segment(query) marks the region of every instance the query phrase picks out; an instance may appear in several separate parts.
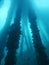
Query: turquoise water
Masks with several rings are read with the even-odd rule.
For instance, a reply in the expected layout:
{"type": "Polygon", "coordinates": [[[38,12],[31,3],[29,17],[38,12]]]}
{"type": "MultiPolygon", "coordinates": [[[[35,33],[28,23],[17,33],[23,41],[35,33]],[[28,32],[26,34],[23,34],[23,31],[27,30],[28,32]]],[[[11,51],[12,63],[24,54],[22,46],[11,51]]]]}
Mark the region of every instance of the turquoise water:
{"type": "MultiPolygon", "coordinates": [[[[34,45],[34,40],[32,31],[31,26],[31,24],[27,15],[25,16],[26,15],[21,15],[22,17],[21,18],[20,25],[21,29],[20,27],[21,32],[19,40],[19,48],[15,51],[17,51],[16,57],[17,55],[17,61],[16,59],[17,64],[15,65],[39,65],[37,64],[36,53],[34,45]]],[[[43,46],[45,47],[45,51],[49,59],[49,0],[31,0],[29,1],[30,3],[31,9],[34,10],[35,13],[37,18],[36,20],[38,29],[39,29],[40,38],[41,38],[43,46]]],[[[9,36],[7,34],[7,37],[3,35],[5,34],[6,36],[6,29],[8,29],[8,26],[5,30],[4,27],[7,21],[7,16],[8,16],[10,11],[10,7],[13,6],[12,3],[12,1],[13,1],[14,5],[15,4],[16,7],[18,5],[16,4],[15,3],[13,0],[11,0],[3,0],[5,1],[1,4],[3,5],[0,5],[1,6],[0,9],[0,33],[1,31],[0,38],[0,43],[1,41],[0,46],[0,51],[1,55],[0,56],[2,56],[2,51],[4,56],[3,57],[2,59],[1,57],[1,65],[4,65],[5,59],[7,55],[8,49],[7,51],[6,45],[6,41],[7,41],[9,36]],[[1,42],[2,41],[4,42],[1,42]]],[[[11,23],[7,25],[11,25],[14,24],[14,20],[16,13],[15,14],[16,10],[17,9],[14,9],[14,13],[9,14],[11,15],[10,16],[12,15],[10,14],[14,14],[13,15],[11,18],[11,23]]],[[[16,42],[17,44],[17,41],[16,42]]]]}

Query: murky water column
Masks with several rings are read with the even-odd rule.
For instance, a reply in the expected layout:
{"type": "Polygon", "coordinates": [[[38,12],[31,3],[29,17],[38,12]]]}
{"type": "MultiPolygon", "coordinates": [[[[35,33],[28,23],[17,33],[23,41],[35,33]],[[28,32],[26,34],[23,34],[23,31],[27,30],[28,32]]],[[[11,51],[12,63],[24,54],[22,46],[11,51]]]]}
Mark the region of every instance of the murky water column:
{"type": "Polygon", "coordinates": [[[19,44],[19,40],[21,31],[20,30],[20,26],[21,14],[21,3],[22,5],[21,1],[19,5],[18,6],[18,10],[17,8],[16,15],[14,21],[14,22],[10,27],[9,32],[9,36],[7,42],[7,51],[8,49],[7,55],[5,59],[5,64],[3,65],[15,65],[16,63],[17,57],[16,59],[17,55],[17,51],[16,51],[18,48],[19,44]]]}
{"type": "Polygon", "coordinates": [[[47,55],[45,51],[45,47],[43,46],[41,38],[39,32],[36,20],[37,19],[35,13],[35,12],[30,9],[29,10],[29,17],[28,15],[29,19],[30,23],[31,23],[31,27],[33,35],[34,40],[33,38],[34,42],[33,41],[36,53],[37,61],[37,65],[49,65],[48,63],[48,59],[47,55]]]}

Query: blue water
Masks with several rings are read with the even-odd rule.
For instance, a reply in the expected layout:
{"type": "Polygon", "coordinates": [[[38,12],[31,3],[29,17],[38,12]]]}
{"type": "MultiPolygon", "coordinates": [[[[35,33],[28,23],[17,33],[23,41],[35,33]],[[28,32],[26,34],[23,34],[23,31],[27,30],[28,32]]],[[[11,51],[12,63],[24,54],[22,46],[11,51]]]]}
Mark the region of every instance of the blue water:
{"type": "MultiPolygon", "coordinates": [[[[32,37],[33,34],[32,35],[31,24],[29,23],[29,20],[28,17],[26,16],[26,20],[25,17],[22,16],[22,19],[21,19],[21,27],[22,27],[22,29],[21,29],[22,33],[25,33],[24,34],[20,36],[20,39],[19,39],[19,47],[17,51],[17,65],[23,65],[24,64],[24,65],[32,65],[32,60],[33,60],[33,65],[37,65],[37,61],[36,61],[36,52],[35,51],[34,45],[32,43],[33,42],[33,38],[32,37]],[[22,49],[21,49],[21,45],[22,45],[22,49]],[[31,50],[31,46],[33,50],[31,50]],[[21,51],[22,51],[22,54],[21,54],[21,51]],[[23,27],[25,27],[23,28],[23,27]],[[22,44],[22,43],[24,43],[22,44]],[[28,59],[28,58],[30,58],[28,59]],[[25,23],[24,22],[25,22],[25,23]],[[31,43],[31,44],[30,44],[31,43]],[[32,52],[33,51],[33,52],[32,52]],[[29,60],[30,59],[30,60],[29,60]],[[27,61],[27,62],[26,62],[27,61]]],[[[30,0],[30,4],[32,9],[34,9],[34,12],[35,12],[37,19],[36,21],[37,21],[38,29],[39,29],[40,34],[42,42],[45,48],[46,48],[46,53],[49,59],[49,0],[30,0]]],[[[0,1],[1,4],[0,4],[0,32],[2,32],[4,28],[4,26],[7,21],[6,21],[8,14],[10,10],[10,8],[12,5],[11,5],[12,0],[5,0],[4,1],[2,0],[0,1]],[[1,1],[3,2],[1,3],[1,1]]],[[[7,53],[7,51],[5,47],[3,52],[4,52],[4,57],[2,58],[1,65],[4,65],[4,63],[5,61],[4,61],[7,53]]],[[[14,19],[15,13],[15,12],[13,17],[14,19]]],[[[0,39],[2,35],[0,35],[0,39]]],[[[13,22],[13,19],[11,20],[13,22]]],[[[3,43],[2,45],[4,45],[3,43]]],[[[4,32],[3,35],[4,35],[4,32]]],[[[0,44],[1,47],[1,44],[0,44]]],[[[2,33],[1,33],[2,34],[2,33]]]]}

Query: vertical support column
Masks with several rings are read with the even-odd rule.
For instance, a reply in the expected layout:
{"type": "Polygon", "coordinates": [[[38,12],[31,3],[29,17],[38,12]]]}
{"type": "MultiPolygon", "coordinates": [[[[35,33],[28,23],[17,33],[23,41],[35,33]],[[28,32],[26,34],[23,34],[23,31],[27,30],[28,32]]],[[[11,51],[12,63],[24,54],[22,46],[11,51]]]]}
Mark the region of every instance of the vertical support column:
{"type": "Polygon", "coordinates": [[[17,10],[15,19],[14,20],[14,24],[10,26],[9,32],[9,36],[7,42],[7,51],[8,49],[7,55],[5,59],[5,64],[3,65],[15,65],[16,63],[16,58],[17,60],[16,56],[17,56],[16,50],[18,49],[19,43],[19,39],[21,31],[20,30],[20,25],[21,13],[21,6],[19,5],[17,10]]]}
{"type": "Polygon", "coordinates": [[[46,54],[44,46],[43,46],[41,38],[39,32],[36,20],[36,16],[33,11],[29,10],[29,15],[28,15],[30,23],[31,23],[31,27],[33,36],[34,40],[33,38],[34,42],[34,45],[36,53],[37,60],[37,64],[40,65],[48,65],[48,61],[47,54],[46,54]]]}

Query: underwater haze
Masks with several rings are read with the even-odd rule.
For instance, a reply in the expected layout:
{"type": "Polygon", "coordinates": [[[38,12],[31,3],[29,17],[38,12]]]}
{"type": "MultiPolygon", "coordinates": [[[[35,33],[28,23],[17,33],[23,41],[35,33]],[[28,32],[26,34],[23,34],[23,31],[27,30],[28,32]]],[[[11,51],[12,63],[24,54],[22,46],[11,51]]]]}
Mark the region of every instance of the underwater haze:
{"type": "Polygon", "coordinates": [[[49,65],[49,0],[0,0],[0,65],[49,65]]]}

